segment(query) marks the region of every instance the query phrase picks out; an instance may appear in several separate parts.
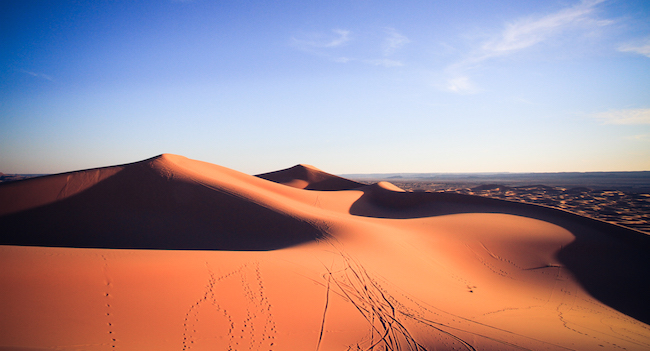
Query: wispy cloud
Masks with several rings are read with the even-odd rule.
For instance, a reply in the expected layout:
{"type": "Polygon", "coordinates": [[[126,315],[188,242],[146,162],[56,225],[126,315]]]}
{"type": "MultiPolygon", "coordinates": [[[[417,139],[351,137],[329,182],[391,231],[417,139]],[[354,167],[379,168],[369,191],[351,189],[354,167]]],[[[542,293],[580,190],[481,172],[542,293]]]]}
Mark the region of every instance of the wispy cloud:
{"type": "Polygon", "coordinates": [[[579,25],[596,26],[602,26],[612,23],[608,21],[599,20],[593,17],[596,6],[605,0],[597,0],[595,1],[584,1],[574,6],[538,18],[532,17],[517,20],[506,25],[504,30],[496,37],[484,42],[476,56],[472,58],[475,61],[480,61],[494,57],[506,55],[514,53],[541,43],[561,33],[571,27],[579,25]]]}
{"type": "Polygon", "coordinates": [[[636,141],[646,142],[650,141],[650,134],[642,134],[638,135],[634,135],[626,137],[626,139],[636,141]]]}
{"type": "Polygon", "coordinates": [[[326,43],[324,47],[336,47],[341,45],[351,40],[349,36],[350,32],[346,30],[342,30],[338,29],[333,31],[334,33],[338,35],[339,36],[326,43]]]}
{"type": "Polygon", "coordinates": [[[34,72],[25,70],[20,70],[21,73],[27,74],[33,77],[39,78],[51,81],[53,81],[53,78],[50,76],[45,74],[39,73],[34,72]]]}
{"type": "Polygon", "coordinates": [[[445,87],[446,90],[452,92],[462,94],[472,94],[477,92],[478,90],[473,82],[468,78],[470,77],[462,76],[461,77],[457,77],[449,79],[445,87]]]}
{"type": "Polygon", "coordinates": [[[391,67],[397,67],[404,66],[404,64],[400,61],[383,58],[384,59],[378,59],[362,60],[362,62],[368,64],[376,66],[391,67]]]}
{"type": "Polygon", "coordinates": [[[650,124],[650,108],[643,108],[639,109],[630,109],[612,110],[605,112],[594,114],[593,117],[600,120],[605,124],[628,125],[641,125],[650,124]]]}
{"type": "Polygon", "coordinates": [[[292,45],[302,51],[318,56],[323,57],[338,63],[346,63],[355,62],[369,65],[385,67],[397,67],[405,65],[400,61],[387,58],[410,41],[407,37],[399,33],[394,28],[387,28],[382,36],[373,35],[369,37],[365,35],[365,40],[355,40],[355,45],[346,45],[352,41],[352,32],[348,30],[336,29],[327,34],[315,33],[292,37],[291,40],[292,45]],[[380,49],[383,57],[378,58],[374,58],[366,52],[359,52],[359,47],[367,46],[368,43],[372,44],[375,40],[375,48],[380,49]]]}
{"type": "Polygon", "coordinates": [[[597,6],[606,0],[584,0],[577,4],[546,15],[530,16],[518,19],[504,25],[503,29],[496,34],[480,43],[475,49],[470,51],[464,58],[447,67],[447,73],[453,77],[448,80],[448,85],[456,88],[447,90],[457,92],[464,92],[468,90],[462,86],[473,86],[468,72],[479,67],[488,60],[515,54],[562,36],[566,37],[571,30],[585,30],[605,26],[613,22],[596,18],[597,6]]]}
{"type": "Polygon", "coordinates": [[[630,43],[624,44],[618,47],[618,51],[625,52],[630,52],[640,54],[650,58],[650,36],[641,41],[634,43],[630,43]]]}
{"type": "Polygon", "coordinates": [[[332,59],[332,60],[339,63],[347,63],[351,61],[354,61],[355,59],[347,57],[336,57],[332,59]]]}
{"type": "Polygon", "coordinates": [[[292,37],[291,39],[293,44],[301,48],[333,48],[338,47],[350,41],[350,31],[341,29],[334,29],[330,35],[314,34],[314,33],[306,35],[300,38],[292,37]]]}
{"type": "Polygon", "coordinates": [[[382,44],[382,49],[384,56],[389,56],[396,52],[400,48],[406,44],[407,44],[411,41],[407,37],[399,33],[393,28],[387,28],[386,33],[387,35],[382,44]]]}

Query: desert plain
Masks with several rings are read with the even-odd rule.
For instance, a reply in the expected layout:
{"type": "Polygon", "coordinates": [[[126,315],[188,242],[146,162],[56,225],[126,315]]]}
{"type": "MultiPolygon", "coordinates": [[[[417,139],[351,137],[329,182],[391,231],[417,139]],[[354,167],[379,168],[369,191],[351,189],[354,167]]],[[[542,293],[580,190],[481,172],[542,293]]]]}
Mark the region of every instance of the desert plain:
{"type": "MultiPolygon", "coordinates": [[[[584,350],[646,350],[650,348],[650,278],[650,239],[646,232],[550,204],[526,203],[474,193],[496,189],[474,189],[473,193],[408,191],[386,181],[367,184],[329,174],[307,164],[256,176],[175,155],[165,154],[135,163],[45,176],[0,184],[0,351],[72,350],[584,350]]],[[[504,194],[518,194],[510,188],[504,194]]]]}

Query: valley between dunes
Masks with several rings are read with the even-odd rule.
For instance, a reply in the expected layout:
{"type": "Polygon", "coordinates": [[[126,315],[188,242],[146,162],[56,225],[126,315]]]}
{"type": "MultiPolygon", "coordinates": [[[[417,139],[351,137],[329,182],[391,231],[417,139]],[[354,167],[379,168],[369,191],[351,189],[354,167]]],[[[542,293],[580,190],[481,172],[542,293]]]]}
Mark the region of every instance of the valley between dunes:
{"type": "Polygon", "coordinates": [[[368,186],[303,165],[255,176],[175,155],[166,154],[135,163],[0,183],[0,351],[73,350],[605,350],[650,350],[650,278],[650,238],[644,233],[558,209],[462,194],[407,192],[385,181],[368,186]]]}

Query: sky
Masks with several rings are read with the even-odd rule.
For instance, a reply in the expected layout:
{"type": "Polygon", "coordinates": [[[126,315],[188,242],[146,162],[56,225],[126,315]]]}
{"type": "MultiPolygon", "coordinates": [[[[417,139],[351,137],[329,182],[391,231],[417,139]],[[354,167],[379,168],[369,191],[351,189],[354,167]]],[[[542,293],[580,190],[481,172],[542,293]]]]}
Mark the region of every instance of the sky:
{"type": "Polygon", "coordinates": [[[313,165],[330,173],[639,171],[650,170],[650,5],[646,0],[440,1],[252,1],[164,0],[58,1],[0,0],[0,173],[56,173],[135,162],[168,152],[254,174],[283,169],[300,163],[313,165]]]}

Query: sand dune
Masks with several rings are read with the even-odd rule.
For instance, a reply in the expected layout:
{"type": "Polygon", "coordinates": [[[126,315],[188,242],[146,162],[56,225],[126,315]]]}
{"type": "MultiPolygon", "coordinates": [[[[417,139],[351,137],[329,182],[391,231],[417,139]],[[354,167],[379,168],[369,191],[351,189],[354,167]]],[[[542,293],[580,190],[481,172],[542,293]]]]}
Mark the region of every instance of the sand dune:
{"type": "Polygon", "coordinates": [[[190,249],[265,250],[283,247],[315,239],[321,235],[319,230],[304,220],[297,218],[288,210],[268,204],[268,188],[274,188],[255,178],[218,167],[197,162],[188,168],[186,160],[175,156],[164,155],[148,160],[123,166],[37,178],[7,185],[8,200],[3,200],[2,212],[8,214],[0,219],[5,244],[110,248],[190,249]]]}
{"type": "Polygon", "coordinates": [[[310,165],[303,165],[301,164],[287,169],[256,175],[258,177],[278,183],[297,188],[309,190],[346,190],[355,189],[364,186],[364,184],[336,176],[325,172],[310,165]]]}
{"type": "Polygon", "coordinates": [[[0,350],[438,350],[645,350],[650,348],[650,309],[647,301],[650,240],[643,233],[548,207],[459,194],[406,192],[387,182],[365,186],[304,165],[255,176],[174,155],[163,155],[136,163],[29,179],[0,185],[0,350]]]}

